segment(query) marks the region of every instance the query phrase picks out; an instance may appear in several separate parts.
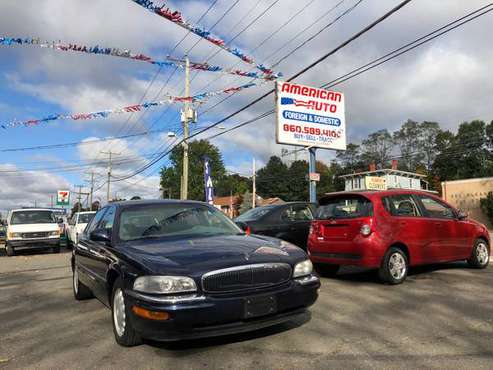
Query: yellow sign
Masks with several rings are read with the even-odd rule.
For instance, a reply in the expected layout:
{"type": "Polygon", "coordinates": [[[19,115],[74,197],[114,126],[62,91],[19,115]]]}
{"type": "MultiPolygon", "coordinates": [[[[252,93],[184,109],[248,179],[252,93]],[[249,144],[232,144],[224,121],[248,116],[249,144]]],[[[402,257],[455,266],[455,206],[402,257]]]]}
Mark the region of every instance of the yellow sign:
{"type": "Polygon", "coordinates": [[[383,177],[382,177],[369,176],[365,177],[365,185],[367,190],[386,190],[387,188],[386,179],[383,177]]]}

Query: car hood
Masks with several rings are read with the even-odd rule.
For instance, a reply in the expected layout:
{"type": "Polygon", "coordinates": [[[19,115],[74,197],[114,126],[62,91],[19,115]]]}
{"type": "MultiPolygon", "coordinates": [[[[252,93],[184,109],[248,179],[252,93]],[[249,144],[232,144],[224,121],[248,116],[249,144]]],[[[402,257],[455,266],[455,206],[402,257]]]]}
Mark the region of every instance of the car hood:
{"type": "Polygon", "coordinates": [[[19,224],[9,225],[8,228],[9,232],[15,232],[19,233],[30,232],[44,232],[55,231],[59,230],[59,225],[56,223],[50,223],[48,224],[19,224]]]}
{"type": "Polygon", "coordinates": [[[186,274],[190,276],[200,276],[207,271],[242,265],[261,263],[284,262],[292,265],[307,258],[306,254],[300,248],[277,239],[252,235],[235,235],[231,236],[197,237],[192,238],[171,240],[153,239],[125,242],[121,249],[128,258],[138,264],[149,273],[156,274],[186,274]]]}

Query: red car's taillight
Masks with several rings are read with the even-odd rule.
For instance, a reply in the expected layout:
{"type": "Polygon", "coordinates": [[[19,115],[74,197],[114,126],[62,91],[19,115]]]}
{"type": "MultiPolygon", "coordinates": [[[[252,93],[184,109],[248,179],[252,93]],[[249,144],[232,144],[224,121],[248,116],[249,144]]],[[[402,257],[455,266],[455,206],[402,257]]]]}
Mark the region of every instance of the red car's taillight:
{"type": "Polygon", "coordinates": [[[319,235],[320,229],[319,224],[316,222],[312,222],[310,226],[309,233],[311,235],[317,236],[319,235]]]}

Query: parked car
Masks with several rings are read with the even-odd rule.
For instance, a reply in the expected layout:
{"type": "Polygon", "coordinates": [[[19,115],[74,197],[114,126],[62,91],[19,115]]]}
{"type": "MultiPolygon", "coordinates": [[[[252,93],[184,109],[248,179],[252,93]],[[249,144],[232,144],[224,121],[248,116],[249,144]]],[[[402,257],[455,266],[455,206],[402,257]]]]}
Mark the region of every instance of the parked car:
{"type": "Polygon", "coordinates": [[[94,216],[96,212],[94,211],[88,211],[86,212],[78,212],[73,215],[69,222],[69,225],[67,229],[67,236],[69,245],[73,245],[77,244],[78,240],[78,236],[82,233],[87,225],[94,216]]]}
{"type": "Polygon", "coordinates": [[[0,242],[5,242],[6,236],[6,226],[0,220],[0,242]]]}
{"type": "Polygon", "coordinates": [[[55,253],[59,253],[60,249],[60,229],[55,216],[51,210],[43,209],[16,209],[10,211],[7,218],[6,252],[8,256],[14,255],[16,250],[23,249],[42,249],[51,248],[55,253]]]}
{"type": "Polygon", "coordinates": [[[474,268],[484,268],[489,264],[490,244],[490,237],[486,226],[468,218],[461,210],[455,209],[440,198],[428,192],[405,190],[390,190],[386,191],[347,192],[330,194],[320,199],[315,221],[313,221],[308,242],[308,253],[317,270],[322,274],[328,275],[337,273],[340,265],[354,265],[378,268],[381,280],[391,284],[398,284],[405,280],[410,266],[465,260],[474,268]]]}
{"type": "Polygon", "coordinates": [[[234,219],[235,223],[241,228],[249,233],[274,237],[290,242],[304,249],[306,249],[308,235],[311,221],[313,220],[316,207],[314,204],[305,202],[291,202],[282,204],[259,207],[250,210],[234,219]]]}
{"type": "Polygon", "coordinates": [[[316,301],[320,284],[318,277],[312,274],[312,265],[305,252],[292,244],[276,239],[245,234],[219,210],[205,203],[188,201],[157,200],[153,201],[130,201],[110,204],[98,211],[81,235],[78,243],[73,250],[72,260],[74,297],[79,300],[95,296],[111,309],[114,335],[119,345],[130,346],[140,343],[141,338],[168,341],[222,335],[254,330],[291,320],[300,315],[316,301]]]}

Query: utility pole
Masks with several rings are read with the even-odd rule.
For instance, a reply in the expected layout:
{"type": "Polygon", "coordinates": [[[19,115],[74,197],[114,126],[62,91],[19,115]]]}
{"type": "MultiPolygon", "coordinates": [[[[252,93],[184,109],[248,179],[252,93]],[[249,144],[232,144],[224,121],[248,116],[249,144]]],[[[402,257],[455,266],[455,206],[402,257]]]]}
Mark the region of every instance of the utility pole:
{"type": "Polygon", "coordinates": [[[90,173],[91,177],[90,182],[89,202],[89,207],[91,211],[92,209],[93,198],[94,186],[94,171],[91,171],[90,173]]]}
{"type": "Polygon", "coordinates": [[[82,191],[82,187],[85,185],[74,185],[74,187],[78,187],[79,188],[77,198],[77,203],[78,207],[77,208],[77,212],[81,212],[81,208],[82,204],[81,205],[82,191]]]}
{"type": "Polygon", "coordinates": [[[252,193],[252,208],[255,208],[256,206],[256,165],[255,158],[253,158],[252,169],[252,188],[253,186],[252,193]]]}
{"type": "Polygon", "coordinates": [[[53,208],[54,207],[53,196],[54,195],[50,195],[50,208],[53,208]]]}
{"type": "MultiPolygon", "coordinates": [[[[185,101],[183,110],[182,115],[183,133],[184,137],[183,148],[183,157],[182,162],[183,166],[182,170],[181,187],[181,191],[180,198],[185,201],[188,197],[188,176],[189,164],[189,145],[188,141],[189,131],[190,109],[190,105],[188,101],[185,101]]],[[[188,55],[185,58],[185,97],[190,97],[190,65],[188,55]]]]}
{"type": "Polygon", "coordinates": [[[106,151],[101,151],[100,153],[108,155],[108,163],[107,182],[107,203],[109,203],[111,199],[111,182],[112,162],[112,155],[119,155],[122,153],[115,153],[111,151],[111,148],[109,151],[105,152],[106,151]]]}

